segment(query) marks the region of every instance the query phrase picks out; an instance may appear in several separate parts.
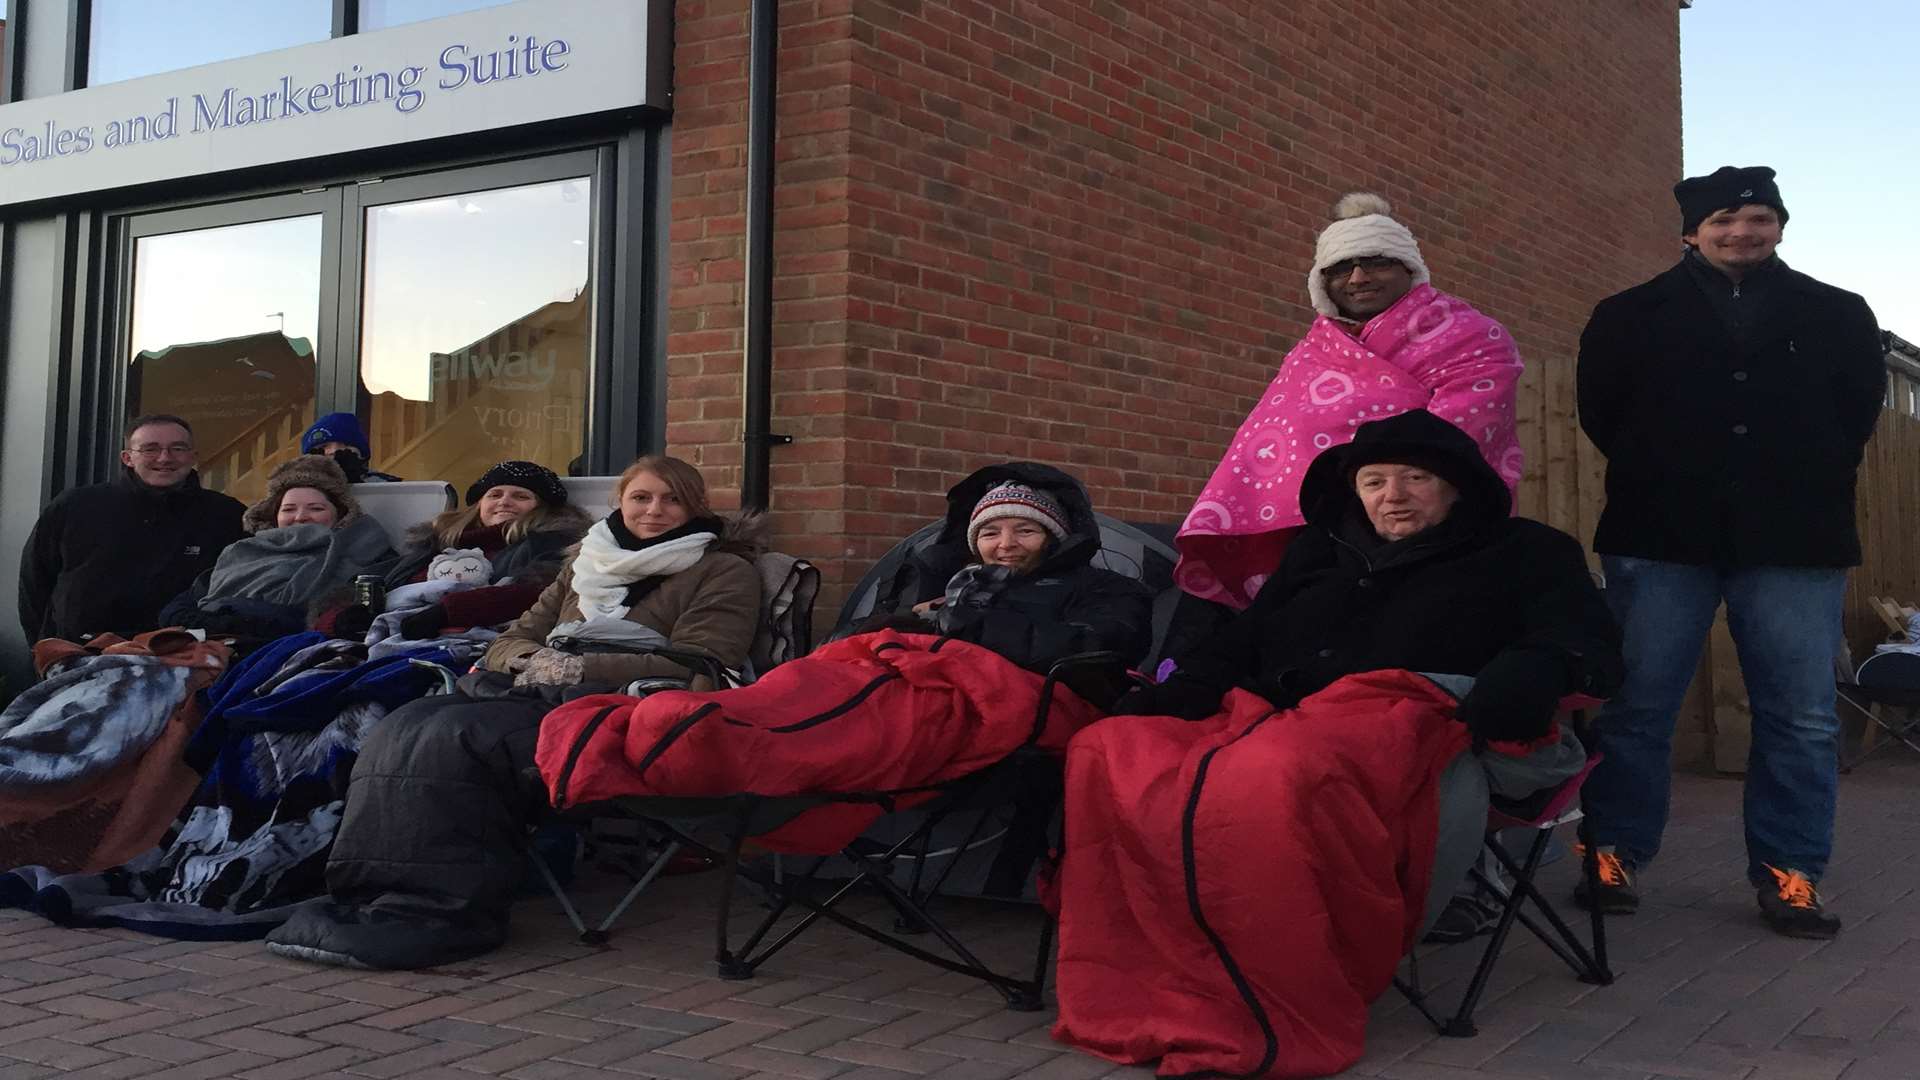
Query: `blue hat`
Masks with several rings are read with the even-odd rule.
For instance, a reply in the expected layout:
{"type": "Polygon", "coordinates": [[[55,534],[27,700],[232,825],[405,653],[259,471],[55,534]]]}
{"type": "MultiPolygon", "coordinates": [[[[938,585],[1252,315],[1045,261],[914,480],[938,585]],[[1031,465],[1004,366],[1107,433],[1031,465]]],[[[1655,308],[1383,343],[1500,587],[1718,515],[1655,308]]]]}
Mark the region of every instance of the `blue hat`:
{"type": "Polygon", "coordinates": [[[370,443],[354,413],[336,412],[318,418],[302,435],[300,447],[302,453],[313,453],[323,444],[332,441],[345,443],[357,450],[363,460],[371,459],[370,443]]]}

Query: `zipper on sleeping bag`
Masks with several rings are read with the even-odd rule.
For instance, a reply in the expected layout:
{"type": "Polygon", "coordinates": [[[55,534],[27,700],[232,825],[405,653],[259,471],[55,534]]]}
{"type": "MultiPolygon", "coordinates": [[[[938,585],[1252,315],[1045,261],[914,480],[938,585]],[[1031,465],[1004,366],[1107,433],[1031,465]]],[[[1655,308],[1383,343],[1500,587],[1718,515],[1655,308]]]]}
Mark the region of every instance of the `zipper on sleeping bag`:
{"type": "Polygon", "coordinates": [[[555,783],[551,802],[556,809],[565,809],[567,792],[571,777],[589,739],[604,721],[620,705],[608,705],[599,710],[583,728],[570,748],[568,756],[555,783]]]}
{"type": "MultiPolygon", "coordinates": [[[[889,671],[873,679],[847,700],[825,711],[797,722],[768,730],[777,734],[793,733],[823,724],[846,714],[858,707],[883,685],[902,678],[897,671],[889,671]]],[[[568,787],[575,767],[588,742],[609,715],[623,705],[611,705],[598,710],[576,737],[554,786],[553,805],[558,809],[565,809],[568,787]]],[[[708,702],[681,720],[660,736],[635,766],[636,778],[642,776],[666,751],[695,725],[722,708],[718,702],[708,702]]]]}
{"type": "MultiPolygon", "coordinates": [[[[1253,723],[1231,741],[1207,752],[1199,763],[1182,816],[1182,854],[1184,885],[1191,917],[1217,954],[1226,973],[1261,1029],[1266,1045],[1260,1063],[1245,1073],[1204,1072],[1189,1075],[1226,1076],[1241,1080],[1263,1075],[1271,1069],[1277,1057],[1277,1035],[1270,1018],[1222,939],[1206,920],[1200,904],[1194,843],[1195,820],[1202,791],[1215,755],[1250,735],[1279,711],[1275,709],[1253,723]]],[[[1162,1080],[1183,1080],[1174,1076],[1162,1080]]]]}

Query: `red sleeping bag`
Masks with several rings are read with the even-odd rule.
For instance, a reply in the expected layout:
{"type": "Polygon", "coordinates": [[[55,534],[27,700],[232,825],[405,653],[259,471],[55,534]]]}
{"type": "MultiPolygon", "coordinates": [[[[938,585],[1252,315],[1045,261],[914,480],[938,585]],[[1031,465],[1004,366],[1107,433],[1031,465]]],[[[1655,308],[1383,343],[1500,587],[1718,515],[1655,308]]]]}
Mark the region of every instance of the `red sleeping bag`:
{"type": "Polygon", "coordinates": [[[1120,1063],[1157,1062],[1162,1077],[1210,1072],[1242,1077],[1299,1077],[1335,1074],[1361,1057],[1368,1004],[1384,991],[1422,922],[1436,840],[1439,775],[1471,741],[1465,726],[1452,719],[1455,700],[1422,677],[1397,670],[1350,675],[1284,713],[1243,690],[1228,695],[1222,712],[1197,724],[1166,717],[1115,717],[1078,734],[1068,748],[1065,857],[1061,869],[1057,1039],[1120,1063]]]}
{"type": "MultiPolygon", "coordinates": [[[[1043,679],[986,649],[949,639],[884,631],[840,640],[773,669],[767,676],[745,688],[701,693],[667,690],[639,699],[619,694],[580,698],[553,711],[541,722],[536,761],[557,807],[639,796],[714,797],[747,793],[775,796],[906,792],[954,780],[999,761],[1026,744],[1061,750],[1071,735],[1100,716],[1091,704],[1058,686],[1043,730],[1034,730],[1043,679]]],[[[812,809],[755,840],[773,852],[836,854],[883,812],[872,804],[837,804],[812,809]]],[[[895,800],[902,807],[927,800],[932,793],[914,791],[895,800]]]]}

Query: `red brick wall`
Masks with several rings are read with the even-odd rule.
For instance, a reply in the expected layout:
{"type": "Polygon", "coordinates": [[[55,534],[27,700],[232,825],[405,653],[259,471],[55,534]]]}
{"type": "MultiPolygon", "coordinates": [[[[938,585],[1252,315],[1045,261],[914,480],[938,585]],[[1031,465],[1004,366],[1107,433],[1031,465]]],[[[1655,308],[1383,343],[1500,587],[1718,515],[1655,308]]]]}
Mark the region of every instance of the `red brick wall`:
{"type": "MultiPolygon", "coordinates": [[[[775,508],[784,538],[848,581],[893,540],[938,511],[941,491],[970,468],[1016,456],[1059,463],[1087,480],[1100,507],[1125,518],[1177,520],[1309,315],[1304,284],[1314,237],[1339,193],[1362,188],[1385,193],[1419,238],[1438,287],[1464,296],[1511,327],[1529,364],[1520,417],[1530,461],[1522,508],[1584,533],[1595,505],[1598,462],[1573,425],[1571,363],[1580,326],[1595,299],[1657,270],[1678,248],[1668,187],[1681,169],[1677,6],[1670,0],[1545,5],[1517,0],[1397,1],[1356,8],[1329,0],[1133,0],[791,0],[782,4],[775,428],[800,440],[775,452],[775,508]]],[[[682,0],[677,24],[670,441],[675,450],[729,473],[738,460],[740,212],[744,157],[746,0],[682,0]]]]}

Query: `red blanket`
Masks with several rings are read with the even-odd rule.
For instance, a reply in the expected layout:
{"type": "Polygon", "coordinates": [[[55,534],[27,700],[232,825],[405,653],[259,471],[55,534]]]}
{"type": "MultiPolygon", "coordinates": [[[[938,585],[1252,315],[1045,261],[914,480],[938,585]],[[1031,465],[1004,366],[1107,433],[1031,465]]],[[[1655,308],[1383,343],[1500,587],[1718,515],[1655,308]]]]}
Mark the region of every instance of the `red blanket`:
{"type": "MultiPolygon", "coordinates": [[[[712,797],[748,793],[770,796],[903,792],[895,805],[908,806],[932,797],[922,789],[976,772],[1028,744],[1060,750],[1072,734],[1099,717],[1092,705],[1057,686],[1044,728],[1034,730],[1043,679],[976,645],[885,631],[843,639],[778,667],[749,687],[715,692],[661,692],[642,700],[620,695],[587,696],[556,709],[543,720],[535,759],[558,807],[636,796],[712,797]]],[[[836,853],[878,818],[882,809],[869,803],[821,806],[756,839],[763,848],[788,853],[836,853]]]]}
{"type": "Polygon", "coordinates": [[[1115,717],[1075,736],[1068,750],[1066,854],[1060,872],[1059,1018],[1053,1037],[1111,1060],[1131,1064],[1157,1061],[1162,1077],[1214,1071],[1232,1076],[1302,1077],[1335,1074],[1361,1057],[1368,1004],[1387,988],[1422,919],[1436,838],[1439,774],[1470,742],[1465,727],[1452,719],[1453,699],[1419,676],[1399,671],[1349,676],[1284,713],[1245,691],[1229,695],[1223,712],[1198,724],[1163,717],[1115,717]]]}

